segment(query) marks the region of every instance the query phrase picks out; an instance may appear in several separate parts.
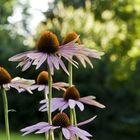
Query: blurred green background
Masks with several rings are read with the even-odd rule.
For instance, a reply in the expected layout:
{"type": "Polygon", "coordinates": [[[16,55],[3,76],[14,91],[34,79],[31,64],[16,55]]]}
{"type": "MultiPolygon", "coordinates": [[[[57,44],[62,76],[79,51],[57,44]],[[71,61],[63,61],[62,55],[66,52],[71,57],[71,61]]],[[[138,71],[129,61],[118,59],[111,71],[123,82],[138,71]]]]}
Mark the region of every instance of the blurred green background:
{"type": "MultiPolygon", "coordinates": [[[[94,69],[91,69],[88,65],[85,70],[81,65],[79,69],[74,69],[74,82],[83,97],[84,96],[91,94],[96,96],[98,101],[106,105],[106,109],[102,110],[91,106],[86,106],[86,110],[83,112],[78,112],[78,120],[84,120],[91,117],[97,113],[98,117],[92,124],[81,127],[94,135],[93,139],[100,140],[140,140],[140,1],[138,0],[69,0],[57,0],[50,2],[48,10],[39,11],[43,14],[44,18],[32,32],[29,27],[31,19],[31,7],[28,0],[0,0],[0,65],[6,68],[10,72],[13,77],[18,76],[26,78],[35,79],[37,75],[41,70],[45,70],[47,66],[43,66],[38,70],[36,72],[34,66],[25,72],[21,72],[20,68],[16,69],[17,63],[8,62],[8,58],[20,52],[33,49],[36,40],[41,32],[45,30],[49,30],[55,32],[59,38],[60,42],[61,42],[63,38],[68,32],[73,31],[77,32],[80,36],[82,43],[87,47],[106,52],[105,53],[101,60],[93,60],[94,69]],[[16,7],[21,7],[22,20],[12,23],[10,19],[16,7]]],[[[19,130],[24,127],[43,120],[47,120],[45,113],[40,113],[38,110],[40,100],[43,99],[43,94],[36,92],[32,95],[25,93],[18,94],[16,90],[11,90],[8,95],[9,105],[9,109],[13,109],[17,112],[9,112],[10,126],[12,132],[19,133],[19,130]]],[[[4,122],[2,96],[0,99],[0,139],[5,140],[2,133],[4,132],[4,122]]],[[[67,81],[67,76],[61,71],[56,71],[54,78],[54,81],[67,81]]],[[[54,91],[54,96],[60,96],[63,94],[56,91],[54,91]]],[[[33,140],[28,136],[23,139],[29,140],[33,140]]],[[[13,140],[17,140],[22,138],[16,138],[16,134],[14,139],[13,135],[13,140]]],[[[41,140],[42,137],[37,137],[41,140]]]]}

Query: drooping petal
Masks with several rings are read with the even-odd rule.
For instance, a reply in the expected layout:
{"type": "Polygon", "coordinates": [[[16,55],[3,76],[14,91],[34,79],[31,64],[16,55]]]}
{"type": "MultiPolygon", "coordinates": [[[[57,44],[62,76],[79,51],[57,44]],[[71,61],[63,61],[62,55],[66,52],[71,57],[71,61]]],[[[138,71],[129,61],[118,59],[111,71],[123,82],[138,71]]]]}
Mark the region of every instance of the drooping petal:
{"type": "Polygon", "coordinates": [[[31,89],[30,91],[30,86],[35,83],[35,80],[28,80],[23,78],[17,77],[13,79],[12,79],[10,83],[9,82],[9,86],[14,88],[18,90],[20,92],[27,90],[29,93],[32,93],[31,89]]]}
{"type": "Polygon", "coordinates": [[[95,116],[85,121],[78,123],[77,126],[81,126],[89,123],[93,121],[97,116],[95,116]]]}
{"type": "Polygon", "coordinates": [[[64,88],[69,86],[69,84],[68,83],[62,82],[56,82],[58,83],[54,83],[52,84],[53,88],[56,88],[57,90],[61,90],[60,89],[64,91],[67,90],[64,88]]]}
{"type": "Polygon", "coordinates": [[[106,107],[102,104],[94,100],[89,98],[89,97],[86,98],[85,96],[84,98],[80,98],[79,100],[84,103],[87,104],[99,107],[100,108],[104,108],[106,107]]]}
{"type": "Polygon", "coordinates": [[[66,108],[70,107],[69,106],[67,102],[66,102],[63,106],[59,108],[62,113],[66,108]]]}
{"type": "Polygon", "coordinates": [[[36,84],[37,85],[33,85],[29,87],[31,90],[34,90],[38,88],[40,86],[36,84]]]}
{"type": "MultiPolygon", "coordinates": [[[[51,105],[51,111],[53,112],[60,108],[62,108],[66,102],[65,102],[63,98],[53,98],[51,102],[52,102],[51,105]]],[[[48,110],[48,103],[47,105],[48,101],[47,99],[46,102],[44,101],[46,100],[42,100],[41,103],[45,103],[43,106],[41,106],[39,110],[43,112],[48,110]]]]}
{"type": "Polygon", "coordinates": [[[8,60],[11,61],[21,61],[25,59],[28,53],[31,53],[35,51],[29,51],[21,53],[9,58],[8,60]]]}
{"type": "Polygon", "coordinates": [[[49,124],[45,122],[41,122],[39,123],[38,123],[34,125],[29,126],[20,130],[22,132],[26,132],[22,134],[24,135],[23,136],[36,131],[44,127],[49,126],[49,124]]]}
{"type": "Polygon", "coordinates": [[[66,128],[62,128],[62,132],[64,136],[66,139],[70,139],[71,135],[68,129],[66,128]]]}
{"type": "Polygon", "coordinates": [[[45,85],[39,85],[38,87],[38,91],[41,91],[45,89],[45,85]]]}
{"type": "Polygon", "coordinates": [[[83,103],[82,103],[78,101],[76,101],[77,106],[79,107],[82,112],[84,110],[84,106],[83,103]]]}
{"type": "Polygon", "coordinates": [[[86,131],[81,129],[77,127],[76,127],[71,126],[67,128],[74,133],[80,138],[83,140],[91,140],[87,137],[92,137],[92,135],[86,131]]]}
{"type": "Polygon", "coordinates": [[[75,107],[76,103],[76,101],[71,99],[69,99],[68,102],[70,108],[73,109],[75,107]]]}
{"type": "Polygon", "coordinates": [[[56,56],[57,55],[51,55],[51,57],[50,58],[54,66],[58,71],[59,68],[59,62],[56,56]]]}
{"type": "Polygon", "coordinates": [[[22,71],[26,71],[32,64],[32,60],[28,59],[27,59],[25,64],[23,66],[22,71]]]}
{"type": "Polygon", "coordinates": [[[58,60],[60,65],[65,72],[69,75],[69,73],[65,65],[61,59],[59,58],[58,60]]]}
{"type": "Polygon", "coordinates": [[[43,128],[36,132],[36,134],[46,133],[53,127],[51,126],[47,126],[43,128]]]}
{"type": "Polygon", "coordinates": [[[44,63],[47,58],[47,54],[45,53],[44,53],[39,61],[36,66],[36,70],[37,69],[44,63]]]}
{"type": "Polygon", "coordinates": [[[45,86],[45,94],[48,94],[49,90],[48,91],[48,86],[45,86]]]}
{"type": "Polygon", "coordinates": [[[39,111],[45,112],[46,110],[47,112],[47,103],[43,105],[39,108],[39,111]]]}

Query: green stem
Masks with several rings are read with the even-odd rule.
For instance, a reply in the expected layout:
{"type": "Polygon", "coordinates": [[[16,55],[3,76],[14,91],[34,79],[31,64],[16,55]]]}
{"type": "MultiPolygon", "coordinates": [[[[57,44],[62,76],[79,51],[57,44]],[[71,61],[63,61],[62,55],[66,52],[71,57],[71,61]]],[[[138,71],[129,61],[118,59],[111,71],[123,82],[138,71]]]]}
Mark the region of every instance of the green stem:
{"type": "Polygon", "coordinates": [[[59,140],[63,140],[62,132],[60,132],[59,135],[59,140]]]}
{"type": "Polygon", "coordinates": [[[2,89],[2,93],[4,106],[4,110],[5,122],[5,126],[6,130],[7,140],[10,140],[10,135],[9,124],[8,111],[8,104],[7,97],[6,93],[4,89],[2,89]]]}
{"type": "MultiPolygon", "coordinates": [[[[52,124],[52,120],[51,107],[52,93],[52,77],[49,69],[48,74],[48,85],[49,89],[48,96],[48,121],[51,126],[52,124]]],[[[49,134],[49,140],[54,140],[53,130],[52,132],[50,129],[49,134]]]]}
{"type": "MultiPolygon", "coordinates": [[[[48,100],[48,95],[45,91],[44,89],[44,95],[46,100],[48,100]]],[[[49,137],[48,133],[45,133],[45,139],[48,140],[49,138],[49,137]]]]}
{"type": "MultiPolygon", "coordinates": [[[[69,76],[68,77],[69,87],[71,87],[73,82],[73,70],[72,65],[69,61],[68,66],[69,76]]],[[[73,112],[71,108],[70,110],[70,116],[71,124],[74,124],[73,112]]]]}
{"type": "MultiPolygon", "coordinates": [[[[70,88],[73,84],[73,68],[71,63],[69,61],[68,65],[69,77],[68,78],[70,88]]],[[[75,108],[74,109],[70,109],[70,116],[71,124],[77,126],[77,120],[75,108]]],[[[78,136],[77,138],[76,136],[76,140],[79,140],[78,136]]]]}
{"type": "Polygon", "coordinates": [[[73,115],[73,112],[71,108],[70,110],[70,121],[72,125],[74,121],[73,115]]]}
{"type": "Polygon", "coordinates": [[[74,123],[75,127],[77,124],[77,120],[75,108],[72,110],[73,112],[74,123]]]}
{"type": "Polygon", "coordinates": [[[70,88],[71,87],[73,83],[73,68],[71,63],[69,61],[68,65],[69,77],[68,78],[70,88]]]}

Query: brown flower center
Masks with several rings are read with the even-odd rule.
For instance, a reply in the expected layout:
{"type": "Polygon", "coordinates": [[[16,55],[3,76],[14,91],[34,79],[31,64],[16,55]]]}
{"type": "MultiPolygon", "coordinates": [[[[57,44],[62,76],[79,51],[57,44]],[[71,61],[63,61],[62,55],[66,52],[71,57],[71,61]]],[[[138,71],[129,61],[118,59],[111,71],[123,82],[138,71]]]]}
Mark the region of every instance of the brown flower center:
{"type": "Polygon", "coordinates": [[[73,86],[71,87],[69,87],[65,92],[63,95],[63,98],[68,101],[69,99],[78,100],[80,98],[80,94],[78,90],[73,86]]]}
{"type": "Polygon", "coordinates": [[[0,67],[0,86],[2,84],[6,84],[10,82],[12,79],[11,75],[9,74],[7,70],[2,67],[0,67]]]}
{"type": "Polygon", "coordinates": [[[41,72],[40,72],[37,78],[37,84],[43,85],[41,84],[45,85],[48,84],[48,72],[47,71],[43,71],[41,72]]]}
{"type": "Polygon", "coordinates": [[[57,37],[54,33],[47,31],[46,31],[42,33],[37,43],[37,48],[39,52],[56,53],[54,52],[58,51],[59,42],[57,37]]]}
{"type": "MultiPolygon", "coordinates": [[[[69,33],[68,33],[64,39],[63,38],[62,45],[64,45],[72,41],[78,37],[78,36],[75,32],[71,32],[69,33]]],[[[79,44],[81,43],[80,38],[79,37],[77,41],[75,42],[79,44]]]]}
{"type": "Polygon", "coordinates": [[[66,127],[70,125],[70,120],[66,113],[62,112],[61,113],[57,113],[53,118],[52,123],[55,127],[56,126],[66,127]]]}

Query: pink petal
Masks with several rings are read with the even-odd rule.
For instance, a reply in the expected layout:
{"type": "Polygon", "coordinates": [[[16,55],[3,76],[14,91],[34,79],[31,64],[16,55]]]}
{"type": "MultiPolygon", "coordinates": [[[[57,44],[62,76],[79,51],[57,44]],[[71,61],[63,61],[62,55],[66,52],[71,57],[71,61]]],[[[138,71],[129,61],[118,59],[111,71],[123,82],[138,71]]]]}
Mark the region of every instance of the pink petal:
{"type": "Polygon", "coordinates": [[[45,53],[43,54],[42,55],[42,56],[40,60],[36,66],[36,70],[37,69],[44,63],[47,58],[47,54],[45,53]]]}
{"type": "Polygon", "coordinates": [[[71,131],[69,132],[71,132],[78,136],[79,137],[83,140],[91,140],[87,137],[92,137],[92,135],[86,131],[76,127],[71,126],[67,128],[71,131]]]}
{"type": "Polygon", "coordinates": [[[68,102],[69,106],[71,109],[75,108],[76,102],[75,100],[69,99],[68,102]]]}
{"type": "Polygon", "coordinates": [[[84,97],[85,98],[80,98],[79,100],[84,103],[87,104],[99,107],[100,108],[104,108],[106,107],[102,104],[94,100],[84,97]]]}
{"type": "Polygon", "coordinates": [[[22,69],[22,71],[25,71],[31,66],[32,62],[31,60],[28,60],[25,64],[22,69]]]}
{"type": "Polygon", "coordinates": [[[84,106],[83,103],[82,103],[78,101],[76,101],[77,106],[79,107],[82,112],[84,110],[84,106]]]}
{"type": "Polygon", "coordinates": [[[46,127],[45,127],[36,132],[36,134],[47,133],[52,127],[53,126],[48,126],[46,127]]]}
{"type": "Polygon", "coordinates": [[[59,68],[59,62],[56,56],[55,55],[51,55],[51,57],[50,57],[53,64],[58,71],[59,68]]]}
{"type": "Polygon", "coordinates": [[[61,59],[58,59],[60,65],[65,72],[69,75],[69,73],[65,65],[61,59]]]}
{"type": "Polygon", "coordinates": [[[85,121],[78,123],[77,126],[81,126],[89,123],[93,121],[97,116],[95,116],[85,121]]]}
{"type": "Polygon", "coordinates": [[[63,134],[66,139],[70,139],[71,135],[68,129],[64,128],[62,128],[62,132],[63,134]]]}
{"type": "Polygon", "coordinates": [[[67,108],[69,107],[67,106],[69,106],[67,102],[60,108],[61,113],[62,112],[67,108]]]}

